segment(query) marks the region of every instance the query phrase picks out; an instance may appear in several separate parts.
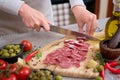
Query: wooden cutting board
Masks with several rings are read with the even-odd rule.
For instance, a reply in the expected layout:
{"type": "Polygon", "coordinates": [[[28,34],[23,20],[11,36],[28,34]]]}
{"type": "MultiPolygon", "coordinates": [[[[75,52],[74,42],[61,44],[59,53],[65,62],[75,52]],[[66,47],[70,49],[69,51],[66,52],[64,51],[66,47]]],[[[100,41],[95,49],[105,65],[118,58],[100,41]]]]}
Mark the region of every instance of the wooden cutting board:
{"type": "MultiPolygon", "coordinates": [[[[42,53],[42,57],[38,58],[40,59],[32,58],[32,59],[29,64],[31,68],[36,69],[42,68],[46,68],[51,70],[55,72],[57,74],[64,76],[74,77],[87,78],[94,78],[100,74],[97,72],[95,73],[93,69],[94,68],[86,69],[86,64],[87,66],[88,61],[90,61],[96,53],[97,52],[99,52],[99,42],[89,41],[86,42],[90,44],[89,50],[87,54],[87,59],[81,62],[80,61],[80,66],[79,68],[73,67],[75,66],[65,69],[64,69],[56,65],[48,65],[43,63],[43,61],[46,57],[48,54],[49,53],[55,50],[56,49],[63,47],[64,41],[65,40],[69,39],[71,38],[67,36],[63,38],[58,40],[54,41],[40,49],[40,50],[42,53]],[[36,64],[37,62],[37,66],[36,64]]],[[[93,36],[98,36],[96,37],[101,39],[103,37],[104,33],[104,31],[101,32],[93,34],[95,35],[93,36]]]]}

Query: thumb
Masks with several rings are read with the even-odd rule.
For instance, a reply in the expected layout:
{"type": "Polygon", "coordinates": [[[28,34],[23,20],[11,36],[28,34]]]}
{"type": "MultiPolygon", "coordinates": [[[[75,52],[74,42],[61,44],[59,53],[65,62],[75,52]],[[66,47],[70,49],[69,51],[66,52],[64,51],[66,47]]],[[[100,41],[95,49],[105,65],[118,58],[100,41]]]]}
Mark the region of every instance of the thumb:
{"type": "Polygon", "coordinates": [[[50,27],[48,23],[45,23],[42,25],[44,30],[47,31],[51,30],[50,29],[50,27]]]}

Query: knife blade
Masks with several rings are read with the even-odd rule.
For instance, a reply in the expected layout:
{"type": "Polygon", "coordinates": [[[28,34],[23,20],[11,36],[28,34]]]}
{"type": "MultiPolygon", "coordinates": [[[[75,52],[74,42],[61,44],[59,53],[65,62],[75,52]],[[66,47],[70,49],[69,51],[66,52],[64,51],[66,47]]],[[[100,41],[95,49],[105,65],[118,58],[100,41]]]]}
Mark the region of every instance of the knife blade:
{"type": "Polygon", "coordinates": [[[70,36],[81,37],[87,37],[85,38],[89,40],[100,41],[100,39],[94,37],[86,34],[74,31],[64,28],[50,24],[49,23],[50,29],[50,31],[62,34],[70,36]]]}

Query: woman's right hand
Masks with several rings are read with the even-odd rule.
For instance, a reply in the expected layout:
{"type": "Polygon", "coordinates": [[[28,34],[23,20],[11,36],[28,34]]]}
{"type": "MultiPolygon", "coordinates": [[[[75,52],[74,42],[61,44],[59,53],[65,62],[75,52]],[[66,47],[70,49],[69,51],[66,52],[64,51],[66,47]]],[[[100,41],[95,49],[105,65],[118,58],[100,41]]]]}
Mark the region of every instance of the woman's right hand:
{"type": "Polygon", "coordinates": [[[49,24],[49,22],[45,16],[40,12],[32,8],[28,5],[24,3],[21,7],[19,11],[19,15],[20,15],[25,25],[29,28],[36,29],[37,32],[39,32],[41,28],[41,25],[45,31],[49,31],[50,29],[48,22],[49,24]]]}

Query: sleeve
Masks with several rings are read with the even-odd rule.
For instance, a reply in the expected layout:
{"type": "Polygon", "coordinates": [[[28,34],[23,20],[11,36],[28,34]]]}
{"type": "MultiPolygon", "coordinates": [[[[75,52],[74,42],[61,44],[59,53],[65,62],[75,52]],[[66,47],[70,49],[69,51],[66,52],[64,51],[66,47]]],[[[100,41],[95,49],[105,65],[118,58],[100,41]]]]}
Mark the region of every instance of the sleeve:
{"type": "Polygon", "coordinates": [[[19,10],[21,6],[24,2],[25,1],[19,0],[0,0],[0,10],[1,10],[8,13],[15,15],[18,15],[19,10]]]}
{"type": "Polygon", "coordinates": [[[86,7],[83,1],[84,0],[69,0],[71,7],[72,8],[77,5],[80,5],[86,7]]]}

